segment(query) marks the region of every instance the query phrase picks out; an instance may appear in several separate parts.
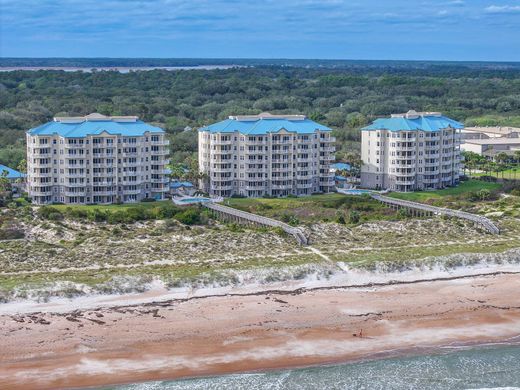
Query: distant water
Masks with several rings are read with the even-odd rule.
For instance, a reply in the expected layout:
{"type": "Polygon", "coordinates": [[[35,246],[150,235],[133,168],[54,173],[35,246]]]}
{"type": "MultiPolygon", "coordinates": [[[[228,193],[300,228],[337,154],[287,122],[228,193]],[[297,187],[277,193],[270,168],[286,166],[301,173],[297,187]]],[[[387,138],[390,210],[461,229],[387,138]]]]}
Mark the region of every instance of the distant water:
{"type": "Polygon", "coordinates": [[[35,71],[44,70],[59,70],[67,72],[74,72],[78,71],[86,73],[90,73],[94,71],[115,71],[121,73],[128,73],[134,71],[140,71],[163,70],[171,71],[182,70],[191,70],[195,69],[200,70],[227,69],[239,67],[243,67],[244,66],[232,65],[202,65],[198,66],[185,66],[163,67],[90,67],[47,67],[43,66],[39,67],[0,67],[0,72],[7,72],[21,70],[35,71]]]}
{"type": "Polygon", "coordinates": [[[404,389],[444,390],[449,389],[520,389],[520,346],[504,346],[500,347],[482,347],[443,354],[389,359],[341,365],[260,373],[241,374],[173,381],[160,381],[114,387],[109,389],[126,390],[228,390],[274,390],[349,389],[379,389],[383,390],[404,389]]]}

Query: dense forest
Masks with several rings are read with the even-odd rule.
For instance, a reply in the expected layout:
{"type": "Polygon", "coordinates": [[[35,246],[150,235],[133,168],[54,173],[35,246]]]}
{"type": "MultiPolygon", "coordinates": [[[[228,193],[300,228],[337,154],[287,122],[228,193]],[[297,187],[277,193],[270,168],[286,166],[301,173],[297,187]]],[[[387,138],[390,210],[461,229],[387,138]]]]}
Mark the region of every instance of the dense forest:
{"type": "MultiPolygon", "coordinates": [[[[184,162],[194,158],[197,145],[197,128],[233,114],[244,114],[268,111],[275,113],[302,113],[333,128],[338,141],[338,159],[347,159],[358,152],[360,134],[358,129],[376,117],[412,109],[442,112],[469,125],[509,125],[520,126],[520,67],[511,65],[484,65],[446,63],[410,64],[403,63],[370,65],[358,62],[345,66],[272,66],[262,65],[212,70],[158,70],[121,73],[115,71],[73,72],[41,70],[0,72],[0,163],[15,167],[24,156],[24,131],[50,120],[56,115],[83,115],[94,112],[110,115],[137,115],[142,119],[162,127],[169,133],[172,147],[172,162],[184,162]]],[[[1,64],[8,67],[4,59],[1,64]]]]}

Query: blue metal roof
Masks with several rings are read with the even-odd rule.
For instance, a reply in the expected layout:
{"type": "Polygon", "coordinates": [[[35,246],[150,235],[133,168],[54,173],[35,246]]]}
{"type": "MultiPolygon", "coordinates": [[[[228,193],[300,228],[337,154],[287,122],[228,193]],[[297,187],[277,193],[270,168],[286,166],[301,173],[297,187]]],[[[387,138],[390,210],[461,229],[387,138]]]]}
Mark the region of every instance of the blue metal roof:
{"type": "Polygon", "coordinates": [[[350,171],[351,167],[351,165],[347,163],[334,163],[336,164],[332,164],[331,167],[332,169],[341,170],[350,171]]]}
{"type": "Polygon", "coordinates": [[[170,187],[175,189],[183,187],[193,187],[194,185],[190,182],[176,182],[178,181],[170,183],[170,187]]]}
{"type": "Polygon", "coordinates": [[[148,124],[142,121],[138,120],[134,122],[119,122],[111,120],[101,121],[84,121],[79,123],[49,122],[28,131],[30,135],[52,135],[57,134],[63,137],[70,138],[81,138],[90,135],[97,135],[106,132],[112,135],[135,136],[142,136],[145,132],[160,133],[164,133],[163,129],[148,124]]]}
{"type": "Polygon", "coordinates": [[[4,171],[8,172],[7,173],[7,178],[12,180],[21,178],[25,177],[25,174],[22,173],[6,166],[1,164],[0,165],[0,174],[3,174],[4,171]]]}
{"type": "Polygon", "coordinates": [[[270,133],[275,133],[283,129],[284,129],[290,132],[302,134],[311,134],[318,130],[321,131],[331,131],[331,129],[325,126],[308,119],[298,120],[262,118],[262,119],[246,121],[241,121],[233,119],[228,119],[199,129],[199,131],[208,131],[214,133],[222,132],[225,133],[231,133],[236,131],[246,135],[264,135],[270,133]]]}
{"type": "Polygon", "coordinates": [[[364,130],[378,130],[401,131],[420,130],[433,132],[450,127],[456,129],[460,129],[465,128],[463,124],[452,119],[442,116],[420,116],[420,117],[413,119],[402,117],[381,118],[376,120],[370,125],[361,129],[364,130]]]}

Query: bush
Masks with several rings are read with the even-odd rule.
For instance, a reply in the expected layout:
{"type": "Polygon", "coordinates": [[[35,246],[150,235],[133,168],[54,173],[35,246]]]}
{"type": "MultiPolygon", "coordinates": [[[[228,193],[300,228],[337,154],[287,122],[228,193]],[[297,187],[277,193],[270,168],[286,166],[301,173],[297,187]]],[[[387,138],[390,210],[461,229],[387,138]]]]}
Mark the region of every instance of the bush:
{"type": "Polygon", "coordinates": [[[344,224],[346,223],[345,219],[343,215],[339,215],[338,217],[337,215],[336,221],[337,223],[345,225],[344,224]]]}
{"type": "Polygon", "coordinates": [[[140,201],[142,202],[154,202],[157,200],[154,198],[145,198],[140,201]]]}
{"type": "Polygon", "coordinates": [[[355,224],[359,223],[360,219],[360,215],[358,211],[352,210],[349,214],[349,221],[351,224],[355,224]]]}
{"type": "Polygon", "coordinates": [[[296,226],[299,225],[300,221],[299,220],[295,215],[289,214],[283,214],[281,218],[282,222],[283,222],[287,223],[292,226],[296,226]]]}
{"type": "Polygon", "coordinates": [[[202,221],[201,214],[200,210],[194,208],[190,208],[186,210],[175,215],[175,219],[176,219],[180,222],[186,225],[192,225],[201,224],[202,221]]]}
{"type": "Polygon", "coordinates": [[[52,220],[54,221],[61,220],[64,218],[63,214],[57,209],[55,207],[49,206],[43,206],[38,209],[38,216],[43,219],[52,220]]]}

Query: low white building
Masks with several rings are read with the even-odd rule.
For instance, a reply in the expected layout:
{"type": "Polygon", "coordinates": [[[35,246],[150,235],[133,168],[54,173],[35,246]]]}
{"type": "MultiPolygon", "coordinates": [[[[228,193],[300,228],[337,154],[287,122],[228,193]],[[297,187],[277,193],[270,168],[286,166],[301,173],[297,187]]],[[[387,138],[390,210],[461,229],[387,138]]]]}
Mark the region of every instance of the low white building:
{"type": "Polygon", "coordinates": [[[460,123],[434,112],[416,112],[412,110],[404,114],[394,114],[389,118],[376,119],[372,124],[362,129],[362,136],[361,155],[363,163],[361,171],[361,187],[376,189],[385,189],[404,192],[429,189],[436,189],[456,185],[459,181],[460,149],[460,130],[464,126],[460,123]]]}
{"type": "Polygon", "coordinates": [[[516,138],[520,137],[520,128],[502,126],[496,127],[489,127],[468,127],[461,130],[461,138],[463,143],[466,140],[483,139],[498,138],[516,138]]]}
{"type": "Polygon", "coordinates": [[[466,139],[462,145],[461,143],[461,149],[465,151],[470,151],[494,160],[497,154],[504,153],[510,156],[515,155],[517,151],[520,151],[520,138],[490,138],[486,139],[466,139]]]}

